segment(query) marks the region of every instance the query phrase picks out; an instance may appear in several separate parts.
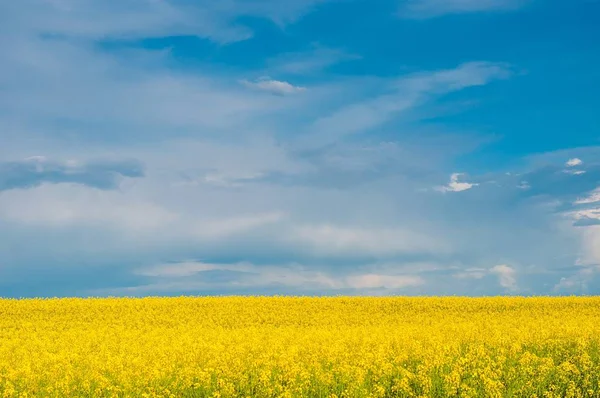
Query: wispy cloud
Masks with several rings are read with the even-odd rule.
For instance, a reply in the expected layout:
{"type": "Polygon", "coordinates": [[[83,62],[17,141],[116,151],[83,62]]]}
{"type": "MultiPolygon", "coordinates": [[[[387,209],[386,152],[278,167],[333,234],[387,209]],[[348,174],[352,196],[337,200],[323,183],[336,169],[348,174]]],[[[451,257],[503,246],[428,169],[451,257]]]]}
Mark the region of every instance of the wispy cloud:
{"type": "Polygon", "coordinates": [[[448,14],[454,14],[497,11],[507,11],[517,9],[526,4],[528,0],[401,0],[400,11],[400,16],[408,18],[423,19],[437,17],[448,14]]]}
{"type": "Polygon", "coordinates": [[[227,187],[238,187],[243,185],[244,183],[253,181],[262,177],[262,173],[258,172],[242,173],[220,172],[209,172],[204,175],[201,182],[218,186],[227,187]]]}
{"type": "Polygon", "coordinates": [[[346,282],[348,286],[357,289],[371,289],[375,288],[400,289],[409,286],[416,286],[423,285],[425,282],[423,278],[419,276],[407,276],[371,274],[365,274],[363,275],[357,275],[348,277],[346,282]]]}
{"type": "Polygon", "coordinates": [[[590,204],[600,202],[600,188],[598,188],[593,191],[587,196],[578,199],[574,202],[576,205],[585,204],[590,204]]]}
{"type": "Polygon", "coordinates": [[[261,96],[219,76],[208,76],[181,71],[173,71],[164,65],[162,56],[152,57],[153,51],[139,50],[150,57],[141,59],[117,52],[107,52],[95,47],[76,42],[48,39],[29,38],[6,44],[18,50],[0,53],[0,84],[12,94],[0,96],[0,104],[10,116],[11,123],[23,127],[29,134],[41,128],[60,131],[66,122],[79,127],[72,133],[81,139],[95,137],[95,141],[111,141],[118,138],[121,142],[149,140],[169,129],[171,135],[188,130],[212,131],[247,126],[252,118],[276,112],[289,104],[277,103],[277,97],[261,96]]]}
{"type": "Polygon", "coordinates": [[[563,171],[567,174],[574,175],[582,175],[586,173],[586,171],[584,170],[580,170],[568,169],[563,171]]]}
{"type": "Polygon", "coordinates": [[[406,230],[398,228],[366,228],[346,227],[327,224],[322,225],[306,225],[295,228],[289,239],[302,246],[307,246],[310,250],[325,256],[335,256],[341,254],[345,256],[351,253],[360,256],[386,257],[399,254],[448,252],[452,249],[439,237],[432,236],[412,230],[406,230]]]}
{"type": "Polygon", "coordinates": [[[459,279],[481,279],[488,275],[488,270],[487,270],[483,268],[468,268],[463,271],[453,274],[453,277],[459,279]]]}
{"type": "Polygon", "coordinates": [[[258,228],[263,226],[277,223],[283,220],[286,215],[282,212],[273,211],[273,212],[253,214],[249,215],[240,215],[233,217],[224,218],[209,220],[198,220],[194,223],[198,226],[191,227],[191,235],[209,241],[242,233],[247,233],[258,228]]]}
{"type": "Polygon", "coordinates": [[[137,274],[151,278],[151,283],[144,285],[122,289],[112,293],[129,294],[134,293],[147,294],[190,289],[197,290],[219,288],[223,289],[240,288],[263,288],[271,286],[281,286],[289,288],[302,288],[308,291],[317,291],[322,288],[328,291],[351,290],[358,292],[372,291],[380,289],[397,291],[405,288],[419,286],[426,283],[424,279],[417,275],[397,275],[366,273],[356,273],[346,276],[334,275],[326,272],[313,270],[296,264],[271,266],[257,266],[249,262],[231,263],[208,263],[193,261],[187,261],[178,263],[163,264],[136,270],[137,274]]]}
{"type": "Polygon", "coordinates": [[[217,42],[225,43],[248,39],[253,35],[252,29],[238,23],[238,18],[244,16],[263,17],[271,20],[282,26],[293,22],[323,0],[291,0],[284,5],[276,1],[253,0],[247,1],[230,0],[226,6],[210,1],[203,0],[192,2],[182,0],[152,1],[138,0],[123,2],[81,1],[72,0],[48,1],[24,0],[17,5],[4,2],[0,7],[0,13],[7,17],[8,26],[17,29],[31,29],[43,34],[63,35],[80,38],[97,39],[129,39],[183,35],[192,35],[208,38],[217,42]]]}
{"type": "Polygon", "coordinates": [[[249,88],[274,94],[279,95],[287,95],[294,94],[306,91],[306,87],[295,86],[285,81],[274,80],[267,77],[263,77],[254,81],[242,80],[241,83],[245,86],[249,88]]]}
{"type": "Polygon", "coordinates": [[[588,209],[580,210],[569,213],[575,220],[574,225],[577,226],[585,226],[600,225],[600,208],[592,208],[588,209]]]}
{"type": "Polygon", "coordinates": [[[50,160],[42,156],[33,156],[17,161],[0,162],[0,191],[11,189],[36,187],[44,183],[72,183],[81,184],[101,189],[116,189],[124,177],[136,178],[144,176],[144,167],[140,162],[132,160],[124,161],[102,161],[80,162],[73,160],[62,161],[50,160]]]}
{"type": "Polygon", "coordinates": [[[218,270],[223,271],[253,272],[255,268],[252,264],[246,263],[222,264],[216,264],[193,261],[184,261],[184,262],[165,264],[139,269],[134,272],[138,274],[151,277],[167,277],[171,278],[188,277],[203,272],[218,270]]]}
{"type": "Polygon", "coordinates": [[[81,185],[66,184],[56,185],[44,184],[28,190],[13,190],[5,192],[0,197],[0,218],[15,223],[37,227],[43,226],[50,227],[93,227],[100,228],[113,227],[122,234],[136,233],[151,234],[156,233],[156,228],[165,227],[178,218],[176,213],[148,200],[137,198],[131,198],[119,191],[104,191],[81,185]]]}
{"type": "Polygon", "coordinates": [[[312,49],[306,51],[281,54],[269,60],[268,65],[268,69],[276,73],[280,73],[298,75],[303,75],[321,72],[329,67],[342,62],[361,59],[360,56],[348,53],[342,50],[315,45],[312,49]]]}
{"type": "Polygon", "coordinates": [[[471,87],[485,85],[494,80],[508,78],[511,74],[510,67],[506,65],[484,62],[473,62],[460,65],[453,69],[417,73],[398,78],[386,84],[384,92],[373,97],[344,105],[328,115],[318,118],[309,129],[309,134],[303,137],[303,143],[313,142],[325,145],[348,136],[354,135],[368,130],[377,128],[401,114],[439,96],[471,87]]]}

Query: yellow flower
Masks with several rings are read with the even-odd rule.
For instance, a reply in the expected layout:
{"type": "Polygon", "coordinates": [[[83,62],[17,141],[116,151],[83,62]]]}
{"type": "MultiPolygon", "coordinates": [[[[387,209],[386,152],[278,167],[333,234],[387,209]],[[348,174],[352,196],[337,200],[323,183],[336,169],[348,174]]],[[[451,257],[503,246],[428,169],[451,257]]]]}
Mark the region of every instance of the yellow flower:
{"type": "Polygon", "coordinates": [[[222,297],[153,298],[138,299],[62,299],[0,300],[0,394],[4,397],[68,396],[217,397],[336,397],[501,397],[505,396],[582,397],[599,397],[600,344],[600,298],[390,298],[222,297]]]}

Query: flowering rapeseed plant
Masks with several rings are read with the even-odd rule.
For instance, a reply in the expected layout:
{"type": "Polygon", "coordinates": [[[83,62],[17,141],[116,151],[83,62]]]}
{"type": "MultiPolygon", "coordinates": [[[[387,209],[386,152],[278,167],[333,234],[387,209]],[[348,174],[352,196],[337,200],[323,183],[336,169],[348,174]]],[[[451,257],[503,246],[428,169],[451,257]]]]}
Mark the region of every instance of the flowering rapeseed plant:
{"type": "Polygon", "coordinates": [[[245,397],[446,397],[600,397],[600,298],[316,298],[267,297],[191,298],[0,300],[0,394],[6,397],[33,396],[245,397]]]}

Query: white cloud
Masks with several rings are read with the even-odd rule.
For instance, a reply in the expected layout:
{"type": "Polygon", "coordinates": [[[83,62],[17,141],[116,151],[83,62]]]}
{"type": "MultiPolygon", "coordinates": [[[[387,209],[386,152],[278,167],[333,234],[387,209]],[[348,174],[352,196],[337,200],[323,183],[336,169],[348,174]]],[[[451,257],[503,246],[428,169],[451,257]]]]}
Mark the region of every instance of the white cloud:
{"type": "Polygon", "coordinates": [[[450,183],[445,186],[436,187],[435,190],[442,192],[459,192],[468,190],[474,187],[480,185],[476,183],[460,182],[458,181],[460,177],[464,175],[463,173],[453,173],[450,178],[450,183]]]}
{"type": "Polygon", "coordinates": [[[565,291],[575,293],[585,293],[588,288],[588,284],[591,278],[596,272],[595,267],[587,267],[580,270],[573,275],[568,277],[562,277],[559,281],[554,287],[555,292],[565,291]]]}
{"type": "Polygon", "coordinates": [[[529,0],[401,0],[400,13],[402,17],[421,19],[437,17],[442,15],[491,11],[503,11],[514,10],[525,4],[529,0]]]}
{"type": "Polygon", "coordinates": [[[338,108],[328,115],[322,116],[315,120],[307,133],[303,137],[302,145],[310,146],[326,145],[337,141],[347,136],[356,134],[376,128],[406,112],[438,96],[471,87],[484,85],[494,80],[508,78],[511,73],[508,65],[485,62],[471,62],[460,65],[453,69],[425,72],[408,75],[386,83],[384,93],[364,99],[346,104],[338,108]]]}
{"type": "Polygon", "coordinates": [[[582,175],[586,173],[586,171],[582,170],[564,170],[565,173],[573,175],[582,175]]]}
{"type": "Polygon", "coordinates": [[[269,66],[268,69],[276,73],[285,73],[290,74],[303,75],[320,72],[330,66],[346,61],[360,59],[361,57],[357,55],[347,53],[341,50],[323,47],[316,44],[313,49],[304,52],[284,53],[273,58],[268,62],[269,66]]]}
{"type": "Polygon", "coordinates": [[[152,57],[154,51],[138,50],[150,59],[125,53],[102,51],[95,47],[76,42],[28,38],[5,44],[12,50],[0,53],[0,83],[9,94],[0,98],[0,106],[11,115],[10,121],[24,126],[28,136],[43,128],[46,141],[60,121],[67,119],[86,128],[76,130],[76,135],[84,139],[100,129],[105,142],[117,137],[125,142],[133,136],[139,141],[147,141],[168,130],[172,134],[193,131],[196,135],[200,132],[246,131],[256,125],[255,120],[298,105],[269,96],[260,96],[219,75],[169,70],[164,55],[152,57]]]}
{"type": "Polygon", "coordinates": [[[386,275],[411,275],[427,273],[435,273],[439,271],[445,271],[450,269],[461,268],[455,265],[443,264],[432,262],[418,262],[404,261],[396,262],[392,261],[390,262],[380,262],[369,265],[368,268],[371,274],[386,275]]]}
{"type": "Polygon", "coordinates": [[[400,79],[397,83],[399,88],[403,91],[420,94],[444,94],[460,90],[470,87],[484,86],[494,80],[509,78],[512,73],[511,66],[507,64],[481,61],[464,63],[455,68],[430,72],[426,72],[416,73],[400,79]]]}
{"type": "Polygon", "coordinates": [[[128,291],[143,290],[197,289],[210,286],[214,287],[218,282],[203,279],[203,273],[211,271],[233,272],[237,274],[232,284],[237,287],[263,287],[271,285],[279,285],[309,289],[325,288],[334,290],[347,289],[354,289],[363,291],[374,289],[398,289],[423,285],[425,281],[420,276],[410,275],[393,275],[369,273],[365,274],[339,275],[335,276],[324,272],[312,270],[296,264],[276,266],[267,265],[261,266],[245,262],[226,264],[218,264],[189,261],[179,263],[165,264],[138,269],[135,274],[156,278],[158,282],[136,288],[129,288],[128,291]]]}
{"type": "Polygon", "coordinates": [[[220,43],[227,43],[246,39],[252,36],[252,30],[238,22],[238,18],[244,16],[261,17],[269,19],[282,26],[292,22],[309,11],[314,5],[324,0],[289,0],[284,4],[278,1],[260,0],[233,0],[222,3],[206,0],[199,0],[192,2],[181,0],[150,1],[144,0],[117,1],[73,0],[47,1],[22,0],[17,3],[9,2],[0,2],[0,14],[6,17],[3,24],[7,29],[32,30],[37,33],[73,36],[78,38],[101,39],[109,38],[120,39],[129,39],[186,35],[205,37],[220,43]]]}
{"type": "Polygon", "coordinates": [[[513,291],[517,289],[516,273],[515,269],[507,265],[498,265],[492,268],[491,268],[490,272],[498,276],[500,285],[508,290],[512,290],[513,291]]]}
{"type": "Polygon", "coordinates": [[[568,167],[573,167],[578,166],[583,164],[583,162],[581,159],[577,158],[574,158],[570,159],[564,164],[568,167]]]}
{"type": "Polygon", "coordinates": [[[285,213],[277,211],[263,212],[256,211],[248,212],[241,211],[227,213],[219,216],[211,215],[211,211],[206,209],[195,210],[193,204],[178,208],[171,202],[139,189],[127,192],[119,191],[108,191],[72,184],[57,185],[44,184],[32,189],[7,191],[0,195],[0,220],[9,221],[27,226],[42,226],[84,228],[112,228],[119,236],[142,238],[167,244],[174,239],[193,240],[197,242],[211,242],[225,239],[278,223],[285,219],[285,213]]]}
{"type": "Polygon", "coordinates": [[[255,81],[242,80],[241,83],[245,86],[249,88],[258,90],[278,95],[287,95],[294,94],[306,91],[306,87],[295,86],[287,82],[283,81],[273,80],[269,78],[262,78],[255,81]]]}
{"type": "Polygon", "coordinates": [[[413,230],[393,228],[374,228],[346,227],[328,224],[306,225],[293,228],[290,238],[291,242],[307,246],[316,253],[323,255],[347,255],[352,254],[359,255],[388,256],[405,253],[440,252],[447,252],[451,250],[441,238],[423,234],[413,230]]]}
{"type": "Polygon", "coordinates": [[[600,202],[600,188],[597,188],[586,197],[578,199],[573,203],[577,205],[584,204],[588,204],[600,202]]]}
{"type": "Polygon", "coordinates": [[[600,224],[600,207],[592,207],[600,201],[600,189],[597,188],[585,197],[580,198],[573,202],[573,205],[577,207],[573,210],[564,212],[563,215],[574,220],[576,226],[583,226],[587,227],[600,224]]]}
{"type": "Polygon", "coordinates": [[[579,158],[570,158],[565,164],[565,166],[569,168],[565,170],[562,171],[568,174],[575,175],[582,175],[586,173],[586,171],[585,170],[581,170],[573,169],[573,167],[579,166],[583,165],[583,161],[579,158]]]}
{"type": "Polygon", "coordinates": [[[453,274],[453,278],[454,277],[458,279],[481,279],[485,277],[488,273],[488,270],[487,270],[483,268],[468,268],[464,270],[464,271],[453,274]]]}
{"type": "Polygon", "coordinates": [[[600,225],[593,225],[583,229],[581,238],[582,244],[582,257],[581,261],[584,265],[589,266],[593,266],[600,267],[600,225]]]}
{"type": "Polygon", "coordinates": [[[163,264],[156,266],[139,269],[135,272],[140,275],[154,277],[162,277],[175,278],[188,277],[203,272],[218,270],[225,271],[253,272],[254,268],[251,264],[245,263],[223,264],[215,264],[192,261],[186,261],[184,262],[169,264],[163,264]]]}
{"type": "Polygon", "coordinates": [[[0,191],[15,189],[25,189],[37,186],[43,183],[74,183],[91,186],[101,189],[115,189],[128,178],[140,178],[144,176],[144,165],[134,160],[113,159],[95,160],[84,162],[72,159],[67,160],[57,159],[50,160],[42,156],[34,156],[19,160],[9,160],[4,162],[0,161],[0,191]]]}
{"type": "Polygon", "coordinates": [[[592,208],[588,209],[580,210],[569,213],[577,220],[584,219],[595,219],[600,220],[600,208],[592,208]]]}
{"type": "Polygon", "coordinates": [[[194,221],[195,226],[191,226],[191,235],[206,239],[215,239],[232,236],[232,235],[250,231],[263,226],[277,223],[281,221],[285,218],[285,213],[281,212],[271,212],[249,215],[241,215],[234,217],[222,218],[211,220],[194,221]]]}
{"type": "Polygon", "coordinates": [[[269,138],[262,138],[260,136],[252,139],[238,139],[232,142],[223,142],[208,140],[173,140],[163,145],[164,151],[139,151],[136,155],[151,167],[155,166],[156,170],[167,170],[177,174],[171,177],[178,179],[173,185],[197,187],[201,189],[203,185],[236,188],[247,185],[258,180],[272,173],[281,173],[300,174],[313,170],[312,166],[291,156],[284,147],[269,138]]]}
{"type": "Polygon", "coordinates": [[[30,156],[23,159],[24,161],[38,163],[43,163],[47,161],[48,160],[47,157],[38,155],[34,155],[36,156],[30,156]]]}
{"type": "Polygon", "coordinates": [[[131,198],[118,191],[107,191],[71,184],[52,185],[44,184],[34,189],[8,191],[0,195],[0,219],[21,223],[27,225],[43,225],[61,227],[65,226],[84,225],[100,227],[112,226],[134,232],[155,233],[158,228],[164,227],[177,220],[180,215],[147,200],[131,198]]]}
{"type": "Polygon", "coordinates": [[[263,176],[263,174],[259,172],[240,173],[222,172],[210,172],[205,174],[203,180],[205,183],[219,186],[228,187],[235,187],[240,186],[247,182],[257,179],[263,176]]]}
{"type": "Polygon", "coordinates": [[[417,276],[395,275],[367,274],[362,275],[355,275],[347,277],[346,282],[347,286],[357,289],[371,289],[375,288],[398,289],[410,286],[417,286],[422,285],[426,282],[421,277],[417,276]]]}
{"type": "Polygon", "coordinates": [[[600,225],[600,207],[594,208],[588,208],[562,213],[567,217],[574,220],[573,226],[582,227],[588,228],[594,226],[600,225]]]}
{"type": "Polygon", "coordinates": [[[497,275],[500,286],[510,291],[514,291],[517,289],[516,270],[508,265],[498,265],[488,269],[484,268],[468,268],[454,274],[453,275],[454,278],[467,280],[470,279],[480,280],[490,275],[497,275]]]}

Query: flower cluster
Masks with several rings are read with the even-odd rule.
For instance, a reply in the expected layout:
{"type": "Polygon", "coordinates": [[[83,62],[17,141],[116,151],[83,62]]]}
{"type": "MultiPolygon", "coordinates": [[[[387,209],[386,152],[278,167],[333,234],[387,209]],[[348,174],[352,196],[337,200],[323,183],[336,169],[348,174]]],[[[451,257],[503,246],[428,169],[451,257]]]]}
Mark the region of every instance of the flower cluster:
{"type": "Polygon", "coordinates": [[[600,298],[410,298],[206,297],[183,297],[179,298],[0,300],[0,397],[63,396],[111,397],[116,396],[163,397],[441,397],[600,397],[600,298]]]}

